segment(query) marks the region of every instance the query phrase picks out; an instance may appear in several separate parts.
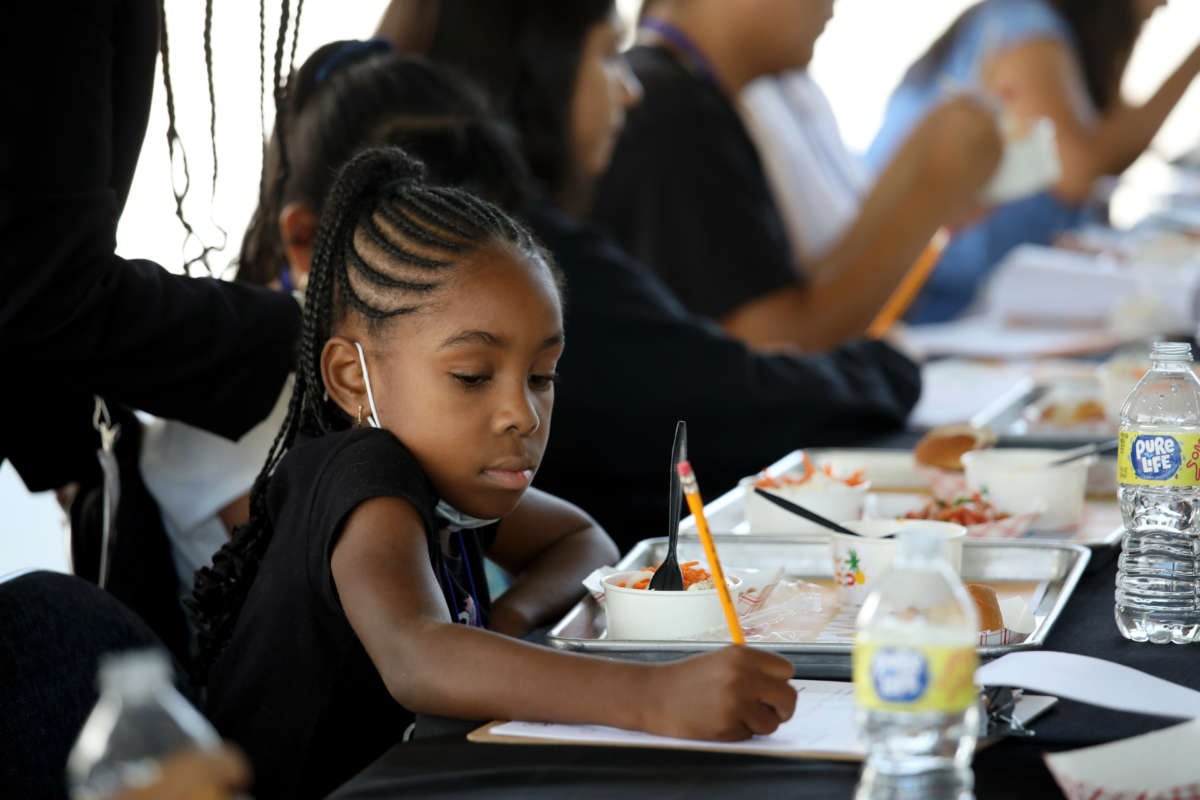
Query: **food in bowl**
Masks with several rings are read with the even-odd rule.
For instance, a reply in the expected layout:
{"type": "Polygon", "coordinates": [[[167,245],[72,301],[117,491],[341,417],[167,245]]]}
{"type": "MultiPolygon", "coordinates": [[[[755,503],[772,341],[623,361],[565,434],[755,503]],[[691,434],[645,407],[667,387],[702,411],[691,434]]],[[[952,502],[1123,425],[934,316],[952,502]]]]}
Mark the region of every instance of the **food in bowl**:
{"type": "Polygon", "coordinates": [[[1083,520],[1088,469],[1097,460],[1094,455],[1054,467],[1049,464],[1061,455],[1059,450],[1031,448],[1000,448],[967,452],[963,457],[968,486],[973,490],[987,494],[992,502],[1014,514],[1039,513],[1036,524],[1037,530],[1058,531],[1077,527],[1083,520]]]}
{"type": "MultiPolygon", "coordinates": [[[[707,570],[697,566],[700,561],[690,561],[679,565],[682,574],[685,591],[711,589],[716,588],[711,575],[707,570]]],[[[648,589],[650,581],[661,564],[654,567],[646,567],[640,572],[641,577],[618,583],[617,586],[635,589],[648,589]]]]}
{"type": "MultiPolygon", "coordinates": [[[[611,640],[672,640],[692,638],[710,631],[719,632],[727,629],[719,593],[715,587],[670,591],[653,591],[632,587],[646,576],[646,570],[638,569],[611,574],[602,580],[607,626],[606,637],[611,640]]],[[[741,587],[741,578],[726,573],[726,583],[735,600],[741,587]]]]}
{"type": "Polygon", "coordinates": [[[939,531],[948,541],[948,560],[956,573],[961,570],[963,540],[966,536],[966,527],[955,523],[927,520],[853,520],[840,523],[857,534],[831,533],[831,542],[834,579],[840,601],[845,605],[861,605],[879,577],[891,566],[898,544],[894,534],[906,529],[918,528],[939,531]]]}
{"type": "Polygon", "coordinates": [[[829,519],[856,519],[861,517],[866,494],[871,485],[862,469],[845,474],[840,473],[829,463],[820,468],[815,467],[804,453],[801,471],[772,475],[765,472],[743,479],[740,484],[746,489],[746,514],[751,533],[784,534],[824,533],[825,529],[815,523],[788,511],[757,494],[753,489],[759,488],[797,504],[829,519]]]}
{"type": "Polygon", "coordinates": [[[1017,515],[999,510],[982,492],[959,495],[952,500],[934,498],[919,509],[909,511],[904,514],[903,519],[923,519],[952,522],[966,527],[968,538],[1016,538],[1027,532],[1040,514],[1034,512],[1017,515]]]}
{"type": "Polygon", "coordinates": [[[1052,402],[1045,405],[1038,414],[1038,422],[1042,424],[1057,427],[1074,427],[1082,425],[1104,423],[1107,418],[1104,406],[1098,399],[1087,398],[1079,401],[1070,401],[1052,402]]]}

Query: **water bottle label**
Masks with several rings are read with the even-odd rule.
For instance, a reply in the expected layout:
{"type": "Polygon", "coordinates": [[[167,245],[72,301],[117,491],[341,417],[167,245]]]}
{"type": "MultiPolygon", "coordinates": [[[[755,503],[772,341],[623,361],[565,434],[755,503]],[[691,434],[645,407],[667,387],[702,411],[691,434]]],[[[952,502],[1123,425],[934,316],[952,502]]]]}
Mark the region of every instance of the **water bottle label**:
{"type": "Polygon", "coordinates": [[[871,710],[915,712],[928,711],[952,713],[962,711],[975,702],[978,694],[973,681],[978,659],[974,647],[917,647],[889,646],[860,643],[853,650],[853,679],[858,706],[871,710]]]}
{"type": "Polygon", "coordinates": [[[1120,431],[1119,436],[1118,465],[1118,483],[1128,485],[1179,486],[1200,486],[1200,434],[1141,433],[1136,431],[1120,431]]]}

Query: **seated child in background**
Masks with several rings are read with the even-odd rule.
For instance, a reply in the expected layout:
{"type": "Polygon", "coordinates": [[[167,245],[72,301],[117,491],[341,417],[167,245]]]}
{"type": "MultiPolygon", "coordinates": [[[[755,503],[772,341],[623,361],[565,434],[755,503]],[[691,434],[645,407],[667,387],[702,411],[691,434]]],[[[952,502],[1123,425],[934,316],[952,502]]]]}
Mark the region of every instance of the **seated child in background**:
{"type": "Polygon", "coordinates": [[[194,605],[203,623],[201,672],[207,671],[209,713],[223,734],[248,751],[260,797],[325,795],[395,743],[415,714],[598,723],[694,738],[736,738],[773,731],[794,709],[790,662],[770,653],[737,646],[668,664],[625,663],[556,652],[512,639],[561,614],[581,594],[581,577],[617,556],[612,540],[580,509],[530,487],[547,441],[557,362],[564,347],[558,277],[537,242],[506,214],[462,190],[428,186],[417,163],[397,149],[365,151],[342,169],[330,193],[316,237],[294,391],[284,425],[253,488],[250,521],[197,577],[194,605]],[[484,553],[518,577],[512,587],[492,604],[480,581],[484,553]]]}

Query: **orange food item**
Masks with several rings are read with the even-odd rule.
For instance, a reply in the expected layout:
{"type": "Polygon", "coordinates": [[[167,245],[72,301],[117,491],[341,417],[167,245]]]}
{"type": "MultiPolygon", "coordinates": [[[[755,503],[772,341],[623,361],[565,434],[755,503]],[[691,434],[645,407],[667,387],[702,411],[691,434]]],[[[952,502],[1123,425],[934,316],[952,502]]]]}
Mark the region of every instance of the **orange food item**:
{"type": "Polygon", "coordinates": [[[957,472],[963,469],[961,458],[962,454],[970,450],[986,448],[993,445],[997,438],[995,432],[990,429],[961,424],[932,428],[915,444],[913,453],[915,461],[919,464],[957,472]]]}
{"type": "Polygon", "coordinates": [[[1045,406],[1040,415],[1040,422],[1056,425],[1065,426],[1089,423],[1102,422],[1106,419],[1105,409],[1097,400],[1087,399],[1078,402],[1068,403],[1051,403],[1045,406]]]}
{"type": "MultiPolygon", "coordinates": [[[[702,568],[698,567],[699,561],[690,561],[680,565],[684,583],[684,591],[695,583],[711,579],[710,573],[702,568]]],[[[617,585],[624,588],[646,589],[652,577],[648,575],[627,586],[627,582],[621,581],[617,585]]],[[[654,573],[662,562],[654,567],[643,568],[645,572],[654,573]]]]}
{"type": "Polygon", "coordinates": [[[1003,619],[995,590],[987,585],[972,583],[964,584],[976,606],[980,620],[979,631],[989,631],[1000,630],[1004,628],[1003,619]]]}
{"type": "MultiPolygon", "coordinates": [[[[810,481],[817,471],[806,453],[802,453],[802,463],[804,470],[800,476],[785,474],[773,476],[761,471],[753,483],[757,487],[767,489],[779,489],[795,486],[802,486],[810,481]]],[[[857,486],[866,482],[865,471],[861,469],[855,471],[848,476],[841,476],[834,473],[832,464],[827,463],[819,470],[823,475],[832,480],[840,482],[850,486],[857,486]]]]}
{"type": "Polygon", "coordinates": [[[931,500],[921,510],[906,512],[905,519],[924,519],[950,522],[966,526],[987,523],[1006,519],[1012,515],[997,510],[993,504],[976,491],[972,495],[959,497],[951,502],[938,499],[931,500]]]}

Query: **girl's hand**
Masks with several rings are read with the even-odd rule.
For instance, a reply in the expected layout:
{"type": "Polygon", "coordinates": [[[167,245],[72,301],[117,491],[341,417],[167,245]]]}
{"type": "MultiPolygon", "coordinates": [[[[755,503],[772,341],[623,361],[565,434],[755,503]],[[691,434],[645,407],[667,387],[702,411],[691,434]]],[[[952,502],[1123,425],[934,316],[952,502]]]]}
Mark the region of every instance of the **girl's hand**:
{"type": "Polygon", "coordinates": [[[797,692],[787,683],[794,673],[792,664],[781,656],[746,646],[730,646],[720,650],[659,666],[653,672],[653,679],[643,683],[644,693],[639,699],[646,712],[641,728],[653,733],[682,738],[727,741],[739,740],[772,733],[794,713],[797,692]]]}

